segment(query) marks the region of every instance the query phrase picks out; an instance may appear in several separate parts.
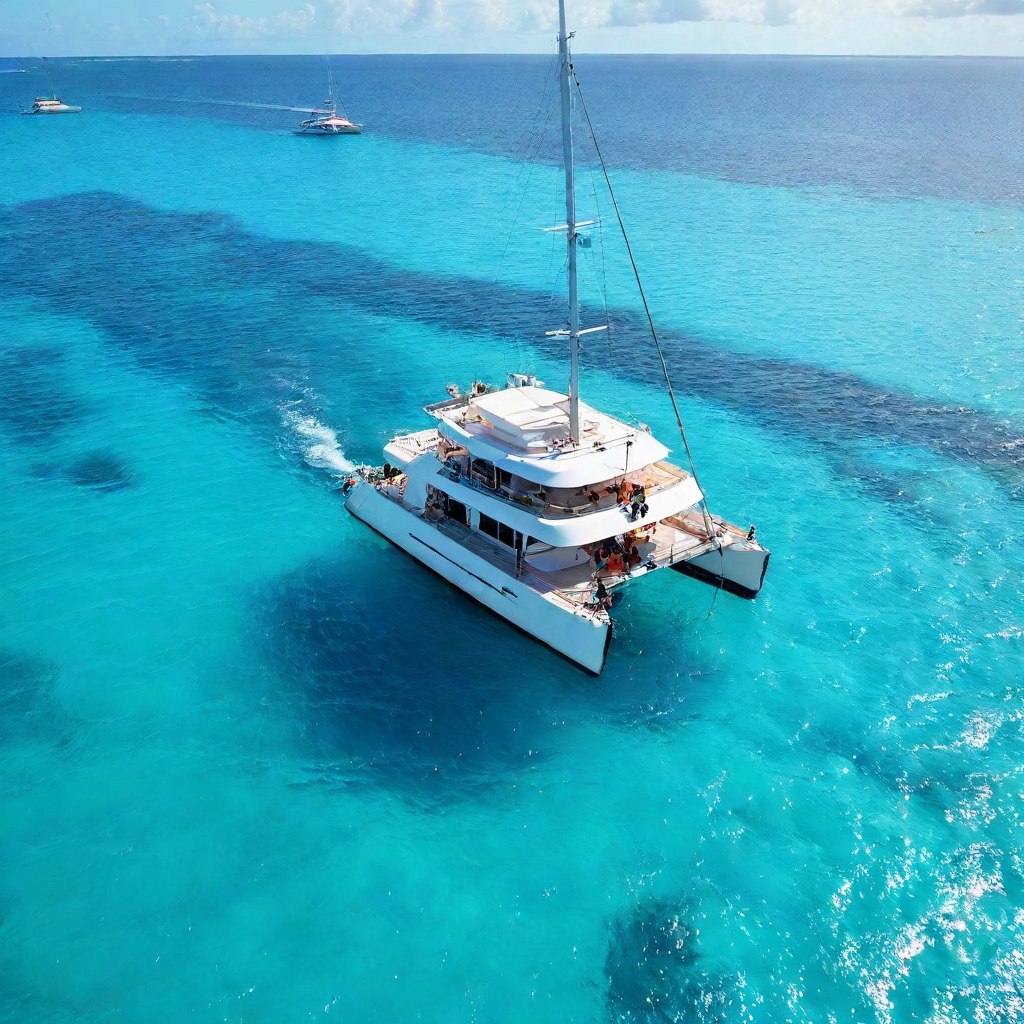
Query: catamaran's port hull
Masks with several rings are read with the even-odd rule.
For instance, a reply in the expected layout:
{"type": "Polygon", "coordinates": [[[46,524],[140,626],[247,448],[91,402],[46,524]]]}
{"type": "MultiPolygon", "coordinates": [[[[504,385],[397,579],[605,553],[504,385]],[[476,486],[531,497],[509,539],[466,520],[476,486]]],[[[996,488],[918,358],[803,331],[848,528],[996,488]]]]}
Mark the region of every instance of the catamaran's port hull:
{"type": "Polygon", "coordinates": [[[551,597],[538,593],[442,533],[428,522],[382,494],[371,484],[361,484],[353,489],[345,502],[348,511],[427,567],[502,618],[592,674],[599,675],[603,669],[612,633],[611,621],[605,616],[578,612],[551,597]]]}
{"type": "Polygon", "coordinates": [[[745,542],[741,541],[687,560],[677,562],[672,565],[673,569],[690,577],[723,589],[734,595],[750,599],[756,597],[762,586],[771,553],[755,542],[745,542]]]}

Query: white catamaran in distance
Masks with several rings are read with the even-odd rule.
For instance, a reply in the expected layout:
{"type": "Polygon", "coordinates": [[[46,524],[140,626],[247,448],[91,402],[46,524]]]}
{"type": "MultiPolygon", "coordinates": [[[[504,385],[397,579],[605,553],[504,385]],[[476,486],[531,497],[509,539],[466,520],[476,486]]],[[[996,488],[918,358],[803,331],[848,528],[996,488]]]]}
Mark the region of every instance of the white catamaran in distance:
{"type": "MultiPolygon", "coordinates": [[[[572,90],[574,86],[589,127],[590,121],[569,52],[563,0],[559,0],[562,128],[565,177],[568,283],[569,330],[550,332],[569,338],[569,395],[549,390],[531,376],[510,373],[504,389],[476,382],[467,394],[449,384],[449,398],[425,408],[437,426],[393,438],[386,446],[384,467],[363,467],[346,484],[346,509],[411,555],[500,616],[595,675],[602,671],[612,634],[611,593],[665,566],[744,597],[753,598],[761,589],[770,553],[756,541],[754,528],[745,529],[710,515],[691,460],[689,472],[665,460],[670,451],[643,427],[635,427],[582,403],[579,390],[579,321],[576,262],[577,234],[571,125],[572,90]]],[[[689,449],[666,368],[665,378],[688,458],[689,449]]],[[[661,346],[648,311],[652,336],[661,357],[661,346]]]]}
{"type": "Polygon", "coordinates": [[[44,58],[41,62],[50,86],[51,97],[36,97],[32,106],[29,110],[22,110],[22,114],[28,115],[45,114],[72,113],[82,112],[81,106],[67,104],[57,98],[50,74],[44,58]]]}
{"type": "Polygon", "coordinates": [[[301,122],[295,134],[325,135],[360,134],[363,126],[349,120],[343,101],[341,106],[345,116],[338,115],[335,97],[335,84],[329,61],[327,65],[328,81],[328,96],[324,103],[324,108],[311,110],[309,117],[301,122]]]}

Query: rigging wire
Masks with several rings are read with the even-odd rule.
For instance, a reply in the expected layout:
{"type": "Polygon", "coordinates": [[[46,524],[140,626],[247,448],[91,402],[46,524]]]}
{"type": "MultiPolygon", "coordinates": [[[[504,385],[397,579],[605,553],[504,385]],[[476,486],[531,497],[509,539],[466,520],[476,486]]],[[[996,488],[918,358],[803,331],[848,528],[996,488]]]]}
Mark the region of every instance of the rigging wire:
{"type": "Polygon", "coordinates": [[[584,149],[582,153],[586,161],[591,180],[592,194],[594,199],[596,223],[601,260],[600,273],[597,267],[597,259],[592,247],[589,253],[590,264],[593,268],[595,280],[602,302],[604,317],[604,323],[608,325],[608,329],[605,333],[607,342],[609,365],[614,365],[614,358],[612,344],[612,336],[613,332],[608,310],[607,289],[606,256],[603,234],[603,227],[599,193],[592,160],[589,151],[584,149]]]}
{"type": "Polygon", "coordinates": [[[500,257],[493,284],[497,284],[504,261],[512,239],[513,234],[528,193],[531,179],[536,166],[536,158],[545,141],[545,131],[550,121],[551,109],[549,104],[547,114],[541,123],[540,118],[547,100],[549,87],[553,81],[551,71],[555,61],[553,55],[545,80],[539,107],[523,147],[523,157],[518,174],[512,188],[512,195],[518,188],[523,166],[529,165],[529,169],[505,244],[500,257]],[[533,148],[532,155],[528,152],[533,148]]]}
{"type": "MultiPolygon", "coordinates": [[[[523,207],[529,192],[530,185],[537,163],[537,158],[546,141],[547,132],[551,119],[550,89],[555,80],[554,71],[557,53],[553,51],[545,77],[536,114],[532,118],[518,155],[519,169],[503,209],[507,211],[518,192],[519,200],[498,263],[492,284],[497,285],[523,207]],[[521,184],[524,168],[528,168],[525,182],[521,184]]],[[[514,336],[518,357],[518,369],[523,370],[522,340],[518,332],[514,336]]],[[[508,354],[507,347],[502,351],[506,374],[508,373],[508,354]]]]}
{"type": "MultiPolygon", "coordinates": [[[[513,198],[517,192],[524,168],[529,167],[531,175],[536,159],[545,141],[544,134],[551,120],[551,107],[548,103],[548,92],[554,81],[553,73],[558,50],[553,50],[543,82],[537,111],[530,120],[530,126],[522,145],[513,156],[520,168],[508,195],[513,198]],[[531,148],[535,151],[529,156],[531,148]]],[[[505,209],[510,205],[510,200],[506,200],[505,209]]]]}
{"type": "Polygon", "coordinates": [[[597,154],[634,274],[644,309],[662,368],[672,406],[694,480],[702,494],[701,507],[707,531],[710,539],[715,541],[715,546],[721,553],[721,546],[717,540],[707,507],[705,492],[700,485],[691,451],[682,421],[667,365],[642,284],[639,273],[606,165],[597,140],[578,78],[570,58],[569,67],[593,143],[597,154]]]}

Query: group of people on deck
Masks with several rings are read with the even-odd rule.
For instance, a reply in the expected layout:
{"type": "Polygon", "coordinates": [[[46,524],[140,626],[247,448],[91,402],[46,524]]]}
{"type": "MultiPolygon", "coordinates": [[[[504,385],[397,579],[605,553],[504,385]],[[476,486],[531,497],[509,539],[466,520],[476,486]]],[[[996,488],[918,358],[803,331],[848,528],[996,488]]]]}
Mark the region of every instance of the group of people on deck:
{"type": "Polygon", "coordinates": [[[654,523],[647,526],[636,529],[585,548],[594,559],[596,564],[595,576],[602,573],[609,576],[615,576],[627,573],[642,563],[644,557],[639,548],[640,544],[649,539],[655,528],[654,523]]]}
{"type": "MultiPolygon", "coordinates": [[[[615,495],[617,504],[628,512],[631,522],[647,514],[646,489],[643,484],[635,483],[622,479],[605,487],[603,493],[610,495],[615,495]]],[[[602,497],[602,492],[596,489],[591,489],[586,496],[591,505],[597,506],[602,497]]]]}
{"type": "Polygon", "coordinates": [[[657,526],[653,523],[584,548],[595,559],[596,569],[593,575],[595,587],[589,602],[596,608],[610,608],[612,603],[612,594],[605,585],[605,579],[610,579],[631,573],[633,569],[642,564],[644,557],[639,548],[640,544],[649,540],[657,526]]]}
{"type": "MultiPolygon", "coordinates": [[[[626,509],[632,521],[647,514],[646,489],[643,484],[631,482],[624,479],[605,488],[605,493],[615,495],[618,505],[626,509]]],[[[591,501],[597,500],[596,492],[591,492],[591,501]]]]}

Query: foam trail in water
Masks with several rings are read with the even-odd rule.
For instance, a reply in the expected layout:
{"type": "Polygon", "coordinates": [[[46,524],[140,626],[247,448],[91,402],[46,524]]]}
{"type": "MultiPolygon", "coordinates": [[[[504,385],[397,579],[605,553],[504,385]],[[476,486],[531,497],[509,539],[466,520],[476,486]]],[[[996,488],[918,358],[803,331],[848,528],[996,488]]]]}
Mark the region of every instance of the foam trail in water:
{"type": "Polygon", "coordinates": [[[293,409],[283,410],[285,424],[303,441],[302,448],[307,463],[318,468],[326,469],[340,476],[350,473],[357,467],[344,456],[334,431],[314,418],[293,409]]]}
{"type": "Polygon", "coordinates": [[[170,102],[188,104],[224,106],[255,109],[278,110],[305,113],[309,113],[315,104],[311,106],[294,106],[238,100],[228,100],[200,97],[191,97],[151,96],[116,93],[109,93],[110,97],[146,102],[156,102],[165,103],[170,102]]]}

